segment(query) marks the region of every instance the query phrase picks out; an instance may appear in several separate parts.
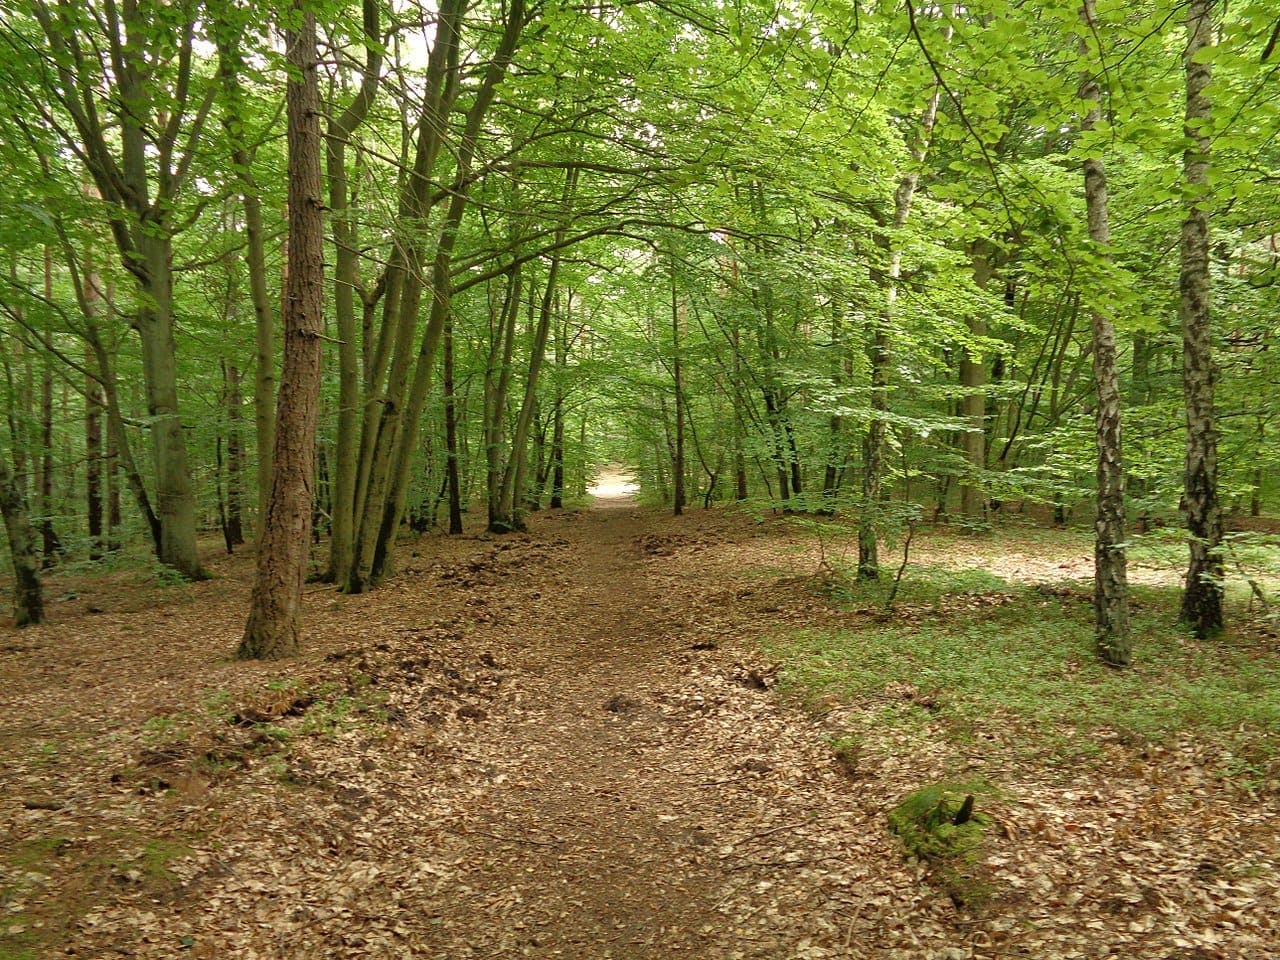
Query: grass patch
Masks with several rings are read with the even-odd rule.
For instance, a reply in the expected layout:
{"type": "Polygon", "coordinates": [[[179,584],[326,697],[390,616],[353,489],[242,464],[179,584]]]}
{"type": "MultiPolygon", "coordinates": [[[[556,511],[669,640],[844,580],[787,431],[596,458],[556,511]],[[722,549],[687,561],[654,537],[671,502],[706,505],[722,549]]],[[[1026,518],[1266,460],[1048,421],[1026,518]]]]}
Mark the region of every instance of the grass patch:
{"type": "MultiPolygon", "coordinates": [[[[873,721],[909,728],[924,724],[962,742],[981,734],[1009,735],[1022,750],[1059,757],[1086,756],[1099,752],[1101,741],[1116,734],[1157,742],[1183,731],[1220,740],[1233,751],[1223,762],[1251,777],[1280,753],[1280,652],[1255,646],[1231,634],[1203,643],[1192,640],[1176,626],[1177,588],[1133,588],[1132,624],[1136,664],[1121,672],[1102,666],[1095,657],[1090,585],[1073,583],[1054,587],[1012,585],[982,570],[912,569],[901,589],[902,611],[892,619],[834,632],[807,632],[771,644],[773,653],[785,661],[784,683],[804,698],[863,701],[873,721]],[[890,692],[907,687],[929,696],[905,699],[890,692]]],[[[856,609],[878,610],[885,584],[849,584],[842,599],[856,609]]]]}

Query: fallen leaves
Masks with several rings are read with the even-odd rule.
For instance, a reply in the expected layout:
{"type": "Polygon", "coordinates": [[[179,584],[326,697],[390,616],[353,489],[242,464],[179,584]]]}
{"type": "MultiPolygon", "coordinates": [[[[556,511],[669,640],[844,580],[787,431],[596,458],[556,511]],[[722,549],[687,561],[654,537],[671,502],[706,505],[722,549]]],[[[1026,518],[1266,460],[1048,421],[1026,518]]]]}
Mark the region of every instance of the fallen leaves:
{"type": "Polygon", "coordinates": [[[864,704],[827,703],[818,716],[778,698],[779,667],[753,650],[752,640],[842,618],[795,573],[813,567],[792,530],[712,512],[675,519],[615,509],[536,518],[529,536],[423,540],[403,576],[367,597],[309,593],[307,656],[288,665],[262,666],[226,661],[241,626],[248,563],[223,563],[220,581],[179,589],[152,609],[115,607],[98,595],[92,631],[77,617],[24,633],[24,649],[4,655],[0,746],[9,775],[0,804],[0,828],[26,860],[5,854],[0,944],[56,943],[71,956],[307,957],[834,958],[897,960],[1123,957],[1141,960],[1252,960],[1277,952],[1280,903],[1275,797],[1246,798],[1207,775],[1203,745],[1108,743],[1105,766],[1044,769],[989,738],[964,751],[926,733],[943,691],[903,682],[864,704]],[[961,769],[1001,784],[985,866],[1006,893],[977,913],[959,911],[884,828],[884,811],[907,791],[961,769]],[[867,721],[888,703],[921,707],[921,731],[890,728],[867,721]]]}

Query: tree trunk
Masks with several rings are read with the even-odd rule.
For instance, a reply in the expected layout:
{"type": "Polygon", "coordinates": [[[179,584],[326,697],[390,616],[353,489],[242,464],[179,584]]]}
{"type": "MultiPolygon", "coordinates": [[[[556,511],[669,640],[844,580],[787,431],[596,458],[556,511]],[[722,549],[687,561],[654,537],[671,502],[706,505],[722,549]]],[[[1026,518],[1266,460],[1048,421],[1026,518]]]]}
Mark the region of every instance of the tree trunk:
{"type": "Polygon", "coordinates": [[[301,599],[309,551],[322,357],[324,235],[321,172],[320,106],[317,76],[317,45],[315,16],[306,0],[295,0],[292,13],[301,15],[299,25],[286,31],[286,54],[290,69],[287,85],[289,265],[284,310],[284,355],[270,493],[258,557],[256,578],[246,630],[238,652],[239,657],[273,659],[293,655],[298,649],[301,599]]]}
{"type": "MultiPolygon", "coordinates": [[[[549,266],[547,284],[541,303],[532,343],[523,399],[517,416],[508,463],[503,475],[498,523],[491,527],[496,533],[523,528],[516,506],[520,501],[527,467],[527,446],[537,400],[536,390],[554,312],[556,284],[561,259],[558,252],[553,255],[549,266]]],[[[572,170],[567,176],[573,178],[572,170]]]]}
{"type": "Polygon", "coordinates": [[[243,531],[243,455],[240,381],[241,375],[238,367],[223,361],[226,397],[227,440],[226,479],[226,520],[225,531],[228,553],[232,553],[232,548],[245,542],[243,531]]]}
{"type": "Polygon", "coordinates": [[[443,334],[443,374],[444,408],[446,435],[446,478],[449,502],[449,534],[454,535],[463,534],[462,508],[459,470],[457,416],[454,371],[453,323],[451,317],[446,322],[443,334]]]}
{"type": "Polygon", "coordinates": [[[142,289],[143,303],[139,306],[137,324],[142,344],[143,367],[156,477],[156,513],[160,529],[159,559],[190,579],[202,579],[206,576],[200,565],[197,548],[195,503],[178,405],[177,367],[172,314],[172,279],[170,242],[167,237],[143,236],[149,281],[142,289]]]}
{"type": "MultiPolygon", "coordinates": [[[[53,357],[46,352],[41,368],[41,383],[39,417],[41,446],[37,488],[37,504],[42,544],[42,567],[49,569],[64,552],[53,523],[53,477],[54,467],[53,444],[53,357]]],[[[52,263],[50,251],[46,246],[44,253],[44,293],[46,300],[52,300],[52,263]]]]}
{"type": "Polygon", "coordinates": [[[379,5],[373,0],[363,0],[362,11],[367,54],[360,90],[342,113],[331,121],[326,142],[326,162],[333,243],[335,250],[334,285],[334,309],[338,343],[339,395],[331,512],[330,559],[326,579],[339,584],[349,571],[354,556],[355,512],[355,493],[358,464],[360,389],[360,351],[357,334],[354,294],[359,281],[358,255],[355,225],[349,214],[350,194],[345,160],[347,142],[367,115],[377,91],[382,56],[379,33],[379,5]]]}
{"type": "MultiPolygon", "coordinates": [[[[103,473],[104,459],[102,422],[103,404],[102,388],[98,379],[91,375],[85,377],[85,439],[86,485],[85,495],[90,560],[100,559],[106,546],[103,534],[103,473]]],[[[90,256],[86,253],[84,268],[84,311],[87,319],[97,313],[100,300],[100,280],[90,256]]],[[[96,364],[92,349],[87,347],[85,351],[85,368],[95,374],[96,364]]]]}
{"type": "Polygon", "coordinates": [[[14,591],[13,596],[14,626],[19,628],[41,623],[44,618],[42,593],[35,548],[36,535],[31,525],[23,495],[7,461],[0,457],[0,508],[8,537],[11,561],[14,573],[14,591]]]}
{"type": "MultiPolygon", "coordinates": [[[[901,242],[897,237],[908,221],[920,173],[914,168],[901,176],[894,197],[893,232],[881,235],[877,245],[888,255],[885,273],[885,300],[868,349],[870,373],[870,405],[872,412],[865,439],[861,513],[859,523],[858,579],[878,579],[878,538],[883,506],[882,481],[890,367],[891,363],[893,310],[897,301],[902,259],[901,242]]],[[[912,161],[916,167],[922,165],[927,155],[940,101],[941,87],[936,85],[921,115],[919,128],[911,147],[912,161]]],[[[946,26],[944,36],[950,41],[952,27],[946,26]]]]}
{"type": "MultiPolygon", "coordinates": [[[[1098,654],[1105,663],[1115,666],[1127,666],[1131,659],[1128,612],[1125,537],[1124,465],[1122,451],[1122,429],[1115,329],[1110,317],[1096,305],[1092,310],[1093,369],[1096,388],[1096,410],[1097,477],[1095,531],[1095,635],[1098,654]]],[[[1110,235],[1107,180],[1103,160],[1090,156],[1084,160],[1083,168],[1089,237],[1101,257],[1109,262],[1110,235]]],[[[1101,91],[1091,63],[1083,74],[1080,97],[1090,104],[1081,122],[1082,132],[1092,131],[1101,120],[1101,91]]],[[[1081,17],[1093,36],[1105,35],[1096,30],[1094,0],[1082,0],[1081,17]]],[[[1087,57],[1088,41],[1081,41],[1087,57]]]]}
{"type": "Polygon", "coordinates": [[[672,371],[674,387],[675,420],[674,452],[672,469],[673,475],[673,511],[675,516],[682,516],[686,502],[685,471],[684,395],[682,377],[680,337],[682,320],[677,291],[674,256],[670,268],[671,315],[672,331],[672,371]]]}
{"type": "Polygon", "coordinates": [[[552,464],[552,483],[550,503],[550,509],[563,509],[564,488],[565,482],[564,455],[565,423],[564,411],[565,391],[564,386],[567,373],[568,328],[569,322],[566,309],[566,316],[558,326],[554,347],[555,373],[555,388],[551,452],[552,464]]]}
{"type": "Polygon", "coordinates": [[[1188,145],[1184,153],[1185,215],[1181,230],[1180,311],[1183,336],[1183,379],[1188,430],[1184,498],[1187,525],[1190,533],[1190,555],[1180,616],[1200,639],[1218,632],[1223,624],[1223,564],[1219,550],[1224,528],[1217,488],[1217,447],[1214,405],[1215,370],[1212,349],[1208,195],[1209,183],[1211,104],[1207,89],[1211,79],[1211,63],[1200,61],[1199,52],[1212,44],[1214,0],[1190,0],[1187,16],[1187,43],[1184,61],[1186,82],[1185,131],[1188,145]]]}
{"type": "Polygon", "coordinates": [[[491,314],[490,329],[490,345],[485,374],[485,416],[486,480],[488,504],[487,520],[490,530],[501,519],[502,471],[501,455],[505,444],[505,425],[510,378],[512,367],[516,322],[521,301],[521,272],[518,266],[513,266],[508,276],[502,307],[496,315],[491,314]]]}
{"type": "MultiPolygon", "coordinates": [[[[973,345],[966,345],[962,350],[960,364],[960,383],[963,390],[961,402],[961,418],[966,424],[961,436],[961,447],[968,467],[961,483],[961,514],[971,520],[981,520],[986,518],[986,502],[982,474],[986,468],[985,392],[986,378],[985,364],[980,349],[973,345]]],[[[994,273],[987,256],[985,243],[978,241],[973,245],[973,273],[975,285],[984,290],[994,273]]],[[[974,339],[986,337],[986,318],[975,314],[968,318],[969,333],[974,339]]]]}

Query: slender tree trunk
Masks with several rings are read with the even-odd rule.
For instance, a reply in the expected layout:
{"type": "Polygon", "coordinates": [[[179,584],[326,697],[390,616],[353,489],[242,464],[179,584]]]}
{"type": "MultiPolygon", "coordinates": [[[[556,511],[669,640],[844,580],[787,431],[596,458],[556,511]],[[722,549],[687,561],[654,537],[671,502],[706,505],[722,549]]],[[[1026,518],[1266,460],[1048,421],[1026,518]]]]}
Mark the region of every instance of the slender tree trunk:
{"type": "MultiPolygon", "coordinates": [[[[968,469],[961,482],[961,514],[972,521],[986,518],[986,498],[981,474],[986,470],[986,444],[985,403],[986,369],[980,349],[967,344],[962,350],[960,364],[960,383],[963,389],[961,404],[961,417],[967,428],[961,433],[961,446],[968,469]]],[[[973,250],[973,272],[975,284],[984,290],[993,274],[984,242],[976,241],[973,250]]],[[[968,322],[970,336],[976,339],[986,337],[986,319],[978,315],[971,315],[968,322]]]]}
{"type": "MultiPolygon", "coordinates": [[[[47,569],[64,553],[53,522],[54,505],[53,500],[54,445],[53,428],[53,357],[45,354],[41,368],[41,383],[39,416],[41,445],[37,489],[37,504],[42,544],[42,566],[47,569]]],[[[52,300],[52,261],[50,251],[47,246],[44,251],[44,295],[47,300],[52,300]]]]}
{"type": "Polygon", "coordinates": [[[521,273],[518,266],[513,266],[507,281],[502,310],[496,315],[497,323],[491,321],[490,348],[486,366],[485,403],[486,480],[488,503],[487,519],[490,530],[502,519],[502,468],[501,457],[505,442],[505,424],[507,408],[507,399],[512,368],[516,322],[521,301],[521,273]]]}
{"type": "MultiPolygon", "coordinates": [[[[154,510],[143,479],[134,458],[120,407],[114,366],[94,319],[86,316],[85,336],[93,352],[101,378],[107,424],[108,454],[112,464],[109,481],[113,481],[116,470],[124,473],[126,482],[148,529],[157,558],[161,557],[162,541],[160,521],[154,510]]],[[[117,530],[121,527],[120,492],[117,484],[109,497],[110,528],[117,530]]],[[[108,284],[107,304],[109,312],[113,301],[113,288],[108,284]]]]}
{"type": "MultiPolygon", "coordinates": [[[[103,532],[103,473],[104,459],[102,422],[103,396],[100,381],[91,375],[85,378],[85,414],[86,504],[90,559],[95,560],[101,558],[105,547],[103,532]]],[[[100,280],[90,255],[86,254],[84,268],[84,311],[87,319],[97,313],[100,301],[100,280]]],[[[91,347],[85,347],[85,368],[95,374],[96,363],[91,347]]]]}
{"type": "Polygon", "coordinates": [[[681,308],[678,298],[674,258],[673,256],[670,268],[671,318],[672,332],[672,370],[674,387],[675,425],[673,467],[673,511],[675,516],[682,515],[686,504],[685,467],[684,395],[682,378],[681,339],[681,308]]]}
{"type": "Polygon", "coordinates": [[[527,447],[537,400],[537,385],[544,358],[551,324],[553,320],[556,286],[560,263],[559,252],[553,255],[549,266],[547,284],[542,300],[532,342],[524,395],[517,417],[512,440],[510,457],[505,471],[501,490],[499,523],[493,528],[498,532],[520,529],[522,525],[517,509],[527,470],[527,447]]]}
{"type": "Polygon", "coordinates": [[[360,90],[341,114],[332,119],[326,141],[326,166],[335,258],[333,299],[338,341],[339,395],[331,512],[330,559],[326,579],[339,584],[350,570],[354,553],[355,511],[360,413],[360,348],[358,340],[354,297],[359,278],[356,228],[349,211],[351,197],[346,168],[346,146],[355,130],[364,121],[377,93],[382,56],[379,33],[379,4],[374,0],[362,0],[363,23],[367,52],[360,90]]]}
{"type": "Polygon", "coordinates": [[[1212,44],[1214,0],[1190,0],[1187,15],[1187,43],[1184,61],[1186,81],[1185,133],[1188,143],[1183,160],[1186,200],[1181,235],[1180,308],[1183,337],[1183,378],[1188,429],[1184,501],[1190,538],[1190,555],[1180,616],[1200,639],[1218,632],[1223,624],[1223,562],[1219,551],[1224,527],[1217,486],[1217,444],[1214,404],[1215,373],[1212,347],[1208,193],[1212,111],[1208,88],[1211,78],[1211,63],[1201,61],[1200,52],[1212,44]]]}
{"type": "Polygon", "coordinates": [[[14,573],[14,590],[13,595],[14,625],[19,628],[40,623],[44,620],[43,600],[36,555],[36,534],[31,525],[24,496],[6,460],[0,456],[0,507],[9,542],[11,563],[14,573]]]}
{"type": "MultiPolygon", "coordinates": [[[[1125,535],[1124,465],[1122,451],[1122,428],[1115,328],[1109,316],[1096,305],[1092,310],[1093,368],[1096,390],[1097,481],[1095,531],[1095,631],[1098,654],[1105,663],[1123,667],[1131,661],[1129,629],[1125,535]]],[[[1089,237],[1100,256],[1109,261],[1110,236],[1107,179],[1102,159],[1088,156],[1083,165],[1089,237]]],[[[1091,63],[1083,74],[1080,97],[1090,104],[1081,122],[1082,132],[1092,131],[1101,120],[1101,91],[1091,63]]],[[[1101,35],[1097,29],[1093,0],[1082,0],[1081,17],[1093,36],[1101,35]]],[[[1088,42],[1081,41],[1087,56],[1088,42]]]]}
{"type": "Polygon", "coordinates": [[[555,373],[555,388],[551,452],[552,464],[552,485],[550,503],[550,509],[563,509],[565,477],[564,461],[565,445],[565,419],[564,412],[565,390],[564,386],[567,373],[567,358],[569,321],[566,308],[566,316],[558,326],[554,345],[555,373]]]}
{"type": "MultiPolygon", "coordinates": [[[[913,168],[901,176],[895,192],[892,232],[883,236],[878,245],[888,255],[885,273],[885,300],[868,349],[871,416],[865,437],[862,494],[863,503],[859,523],[859,546],[858,577],[863,580],[878,579],[878,540],[883,504],[882,481],[890,368],[892,356],[892,325],[901,274],[902,248],[898,236],[908,221],[919,178],[918,169],[926,158],[940,102],[941,88],[936,85],[921,115],[919,127],[911,147],[913,168]]],[[[950,41],[951,29],[948,25],[944,36],[950,41]]]]}
{"type": "Polygon", "coordinates": [[[317,42],[315,16],[306,0],[295,0],[291,12],[301,20],[286,32],[286,54],[290,69],[287,85],[289,265],[284,310],[284,354],[271,487],[258,557],[257,572],[247,625],[238,653],[241,658],[275,659],[292,655],[298,650],[301,600],[309,550],[322,361],[324,228],[322,212],[320,109],[317,75],[317,42]]]}
{"type": "MultiPolygon", "coordinates": [[[[734,434],[733,439],[735,486],[735,500],[739,502],[746,501],[749,495],[745,450],[745,437],[746,431],[742,407],[746,398],[741,369],[740,331],[735,321],[732,336],[733,362],[733,382],[734,434]]],[[[734,267],[736,273],[736,261],[734,267]]]]}
{"type": "Polygon", "coordinates": [[[223,114],[223,125],[228,137],[233,168],[240,185],[244,217],[245,263],[255,320],[255,376],[254,405],[257,460],[257,526],[260,535],[269,490],[274,443],[276,390],[274,320],[269,297],[265,250],[265,234],[259,189],[252,170],[253,155],[246,141],[243,113],[248,109],[240,81],[245,66],[238,39],[233,30],[218,31],[220,74],[226,102],[223,114]]]}
{"type": "Polygon", "coordinates": [[[444,408],[446,435],[446,478],[449,502],[449,534],[454,535],[463,534],[461,491],[459,469],[457,415],[455,385],[453,329],[452,315],[446,322],[443,334],[443,374],[444,408]]]}
{"type": "Polygon", "coordinates": [[[226,536],[228,553],[232,553],[232,548],[245,542],[243,531],[243,454],[240,380],[242,375],[237,367],[224,361],[223,368],[225,380],[227,431],[226,486],[226,536]]]}

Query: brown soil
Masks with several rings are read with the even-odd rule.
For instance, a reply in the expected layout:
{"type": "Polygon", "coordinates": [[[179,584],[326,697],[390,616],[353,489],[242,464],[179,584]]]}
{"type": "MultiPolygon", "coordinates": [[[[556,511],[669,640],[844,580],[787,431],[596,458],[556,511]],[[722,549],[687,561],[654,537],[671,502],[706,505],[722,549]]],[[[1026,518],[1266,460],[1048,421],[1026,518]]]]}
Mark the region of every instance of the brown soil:
{"type": "Polygon", "coordinates": [[[6,773],[0,797],[0,956],[264,957],[869,958],[900,960],[1015,957],[1248,958],[1278,955],[1276,881],[1229,871],[1250,850],[1275,865],[1274,801],[1244,801],[1200,784],[1172,757],[1157,784],[1129,766],[1032,781],[1026,770],[1004,769],[1026,802],[1018,812],[995,809],[1004,825],[992,870],[1002,892],[983,909],[959,908],[885,829],[885,812],[899,797],[955,764],[943,748],[906,755],[889,739],[834,758],[828,737],[840,729],[838,712],[810,713],[776,695],[775,670],[752,646],[759,637],[841,619],[796,573],[814,569],[788,526],[713,513],[673,519],[617,499],[592,510],[536,515],[528,536],[424,539],[404,549],[401,576],[370,596],[340,597],[320,585],[309,587],[307,655],[284,665],[230,661],[242,625],[251,566],[243,558],[216,563],[216,581],[146,593],[109,580],[82,584],[49,625],[0,638],[0,752],[6,773]],[[1161,835],[1143,832],[1131,810],[1160,794],[1161,835]],[[1114,827],[1121,816],[1136,822],[1123,836],[1114,827]]]}

